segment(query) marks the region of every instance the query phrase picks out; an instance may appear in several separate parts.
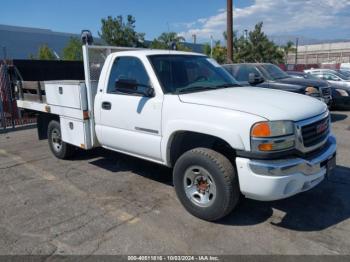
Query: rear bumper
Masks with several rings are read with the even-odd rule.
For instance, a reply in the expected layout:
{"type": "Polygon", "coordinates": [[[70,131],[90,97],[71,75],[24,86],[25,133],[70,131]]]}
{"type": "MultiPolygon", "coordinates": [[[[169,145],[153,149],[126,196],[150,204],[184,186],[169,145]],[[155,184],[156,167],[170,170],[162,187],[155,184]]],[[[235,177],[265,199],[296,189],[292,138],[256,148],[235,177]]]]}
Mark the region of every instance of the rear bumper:
{"type": "Polygon", "coordinates": [[[278,160],[253,160],[245,158],[236,158],[236,162],[241,192],[247,197],[256,200],[269,201],[281,199],[306,191],[316,186],[324,179],[327,172],[327,164],[329,160],[334,158],[336,153],[336,140],[334,136],[330,136],[328,140],[328,146],[316,155],[309,159],[298,158],[278,160]]]}

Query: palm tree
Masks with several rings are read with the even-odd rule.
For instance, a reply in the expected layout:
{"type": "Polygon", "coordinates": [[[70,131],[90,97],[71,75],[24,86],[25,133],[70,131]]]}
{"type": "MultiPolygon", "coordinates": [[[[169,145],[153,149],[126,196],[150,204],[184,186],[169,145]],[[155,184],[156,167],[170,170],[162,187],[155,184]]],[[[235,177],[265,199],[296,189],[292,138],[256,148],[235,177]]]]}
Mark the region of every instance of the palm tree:
{"type": "Polygon", "coordinates": [[[294,47],[294,43],[292,41],[288,41],[286,45],[282,47],[282,48],[284,54],[285,62],[286,65],[288,62],[288,56],[290,53],[294,53],[296,52],[296,48],[294,47]]]}
{"type": "Polygon", "coordinates": [[[159,41],[167,45],[168,46],[174,43],[178,44],[185,41],[185,38],[181,36],[180,36],[175,32],[164,32],[158,37],[158,41],[159,41]]]}
{"type": "Polygon", "coordinates": [[[184,37],[179,35],[175,32],[163,32],[158,38],[154,39],[150,46],[151,48],[156,49],[169,49],[173,43],[176,44],[177,49],[180,50],[188,51],[188,48],[187,48],[181,43],[185,41],[185,39],[184,37]]]}

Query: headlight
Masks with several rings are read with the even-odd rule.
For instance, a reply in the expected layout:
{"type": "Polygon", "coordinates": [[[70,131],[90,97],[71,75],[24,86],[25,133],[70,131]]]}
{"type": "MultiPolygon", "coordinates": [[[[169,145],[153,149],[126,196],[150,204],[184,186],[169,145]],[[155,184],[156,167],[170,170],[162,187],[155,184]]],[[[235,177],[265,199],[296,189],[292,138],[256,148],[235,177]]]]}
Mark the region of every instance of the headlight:
{"type": "Polygon", "coordinates": [[[316,96],[316,97],[320,96],[320,93],[318,89],[314,87],[310,87],[312,86],[308,87],[305,89],[305,94],[311,96],[316,96]]]}
{"type": "Polygon", "coordinates": [[[336,89],[336,90],[340,95],[341,96],[349,96],[349,94],[344,90],[340,89],[336,89]]]}
{"type": "Polygon", "coordinates": [[[261,152],[276,151],[281,151],[293,148],[295,144],[294,125],[292,121],[270,121],[266,122],[261,122],[257,123],[252,127],[251,132],[251,146],[253,151],[261,152]]]}

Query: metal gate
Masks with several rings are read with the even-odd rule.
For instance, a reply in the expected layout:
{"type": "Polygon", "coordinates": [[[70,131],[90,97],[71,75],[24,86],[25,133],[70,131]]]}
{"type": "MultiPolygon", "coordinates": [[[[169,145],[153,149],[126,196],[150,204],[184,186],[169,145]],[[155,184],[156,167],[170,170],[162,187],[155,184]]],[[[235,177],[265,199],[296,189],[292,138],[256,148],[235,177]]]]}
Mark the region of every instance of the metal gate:
{"type": "Polygon", "coordinates": [[[25,114],[22,115],[18,109],[16,104],[16,100],[11,85],[11,81],[8,70],[10,62],[0,62],[0,129],[14,128],[18,125],[23,125],[37,122],[36,119],[25,114]]]}

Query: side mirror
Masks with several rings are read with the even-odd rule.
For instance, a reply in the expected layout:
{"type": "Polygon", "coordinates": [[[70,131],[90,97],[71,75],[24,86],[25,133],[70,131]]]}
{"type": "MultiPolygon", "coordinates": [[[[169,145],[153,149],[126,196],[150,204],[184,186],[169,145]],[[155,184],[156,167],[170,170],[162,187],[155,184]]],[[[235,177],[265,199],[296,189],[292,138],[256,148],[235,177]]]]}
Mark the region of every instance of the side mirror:
{"type": "Polygon", "coordinates": [[[249,84],[254,85],[256,85],[264,82],[265,81],[264,78],[259,75],[258,75],[254,73],[250,73],[249,76],[249,81],[248,79],[249,84]]]}
{"type": "Polygon", "coordinates": [[[153,97],[154,95],[154,89],[150,86],[142,84],[140,84],[134,79],[117,79],[115,83],[115,88],[117,92],[119,92],[131,94],[137,94],[148,97],[153,97]],[[139,89],[138,87],[143,87],[139,89]]]}

